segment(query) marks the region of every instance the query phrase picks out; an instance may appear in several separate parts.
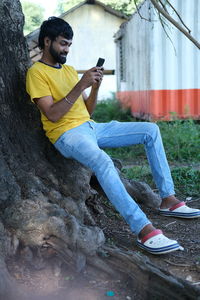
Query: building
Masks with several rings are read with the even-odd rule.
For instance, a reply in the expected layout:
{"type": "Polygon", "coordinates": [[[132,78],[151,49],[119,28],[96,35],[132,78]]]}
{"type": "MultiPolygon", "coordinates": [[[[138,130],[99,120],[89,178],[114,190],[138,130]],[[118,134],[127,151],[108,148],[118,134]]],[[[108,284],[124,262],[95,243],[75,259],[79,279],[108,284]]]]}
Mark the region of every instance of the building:
{"type": "MultiPolygon", "coordinates": [[[[139,6],[140,16],[136,11],[128,21],[122,24],[120,30],[116,33],[115,38],[117,49],[117,96],[123,105],[130,107],[133,115],[136,117],[151,120],[164,119],[169,120],[174,115],[180,118],[189,118],[200,119],[200,56],[199,49],[168,21],[164,21],[165,32],[157,14],[150,1],[146,0],[139,6]]],[[[200,35],[200,2],[197,0],[170,0],[170,1],[190,29],[193,36],[198,40],[200,35]]],[[[177,15],[173,12],[172,16],[180,22],[177,15]]],[[[169,12],[172,13],[170,7],[168,7],[169,12]]]]}

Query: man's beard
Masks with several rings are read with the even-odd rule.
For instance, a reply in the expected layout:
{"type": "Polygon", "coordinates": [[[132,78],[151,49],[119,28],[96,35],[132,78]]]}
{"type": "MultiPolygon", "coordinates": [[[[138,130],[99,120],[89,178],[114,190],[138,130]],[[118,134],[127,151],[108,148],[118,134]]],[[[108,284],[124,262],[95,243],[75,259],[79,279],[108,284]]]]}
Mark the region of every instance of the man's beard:
{"type": "Polygon", "coordinates": [[[66,56],[63,56],[60,54],[53,48],[52,43],[51,44],[49,50],[50,53],[53,58],[57,63],[64,64],[66,61],[66,56]]]}

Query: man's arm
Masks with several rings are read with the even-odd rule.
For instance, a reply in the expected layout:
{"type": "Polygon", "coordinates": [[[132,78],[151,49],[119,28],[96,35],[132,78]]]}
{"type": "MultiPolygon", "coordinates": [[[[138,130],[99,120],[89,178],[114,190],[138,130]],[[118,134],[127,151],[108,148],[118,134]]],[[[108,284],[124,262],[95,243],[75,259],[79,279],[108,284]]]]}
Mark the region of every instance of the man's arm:
{"type": "Polygon", "coordinates": [[[86,107],[90,115],[94,112],[96,106],[98,93],[98,89],[94,89],[92,88],[89,96],[88,97],[84,91],[83,91],[82,95],[85,102],[86,107]]]}
{"type": "Polygon", "coordinates": [[[90,115],[94,112],[96,106],[98,93],[99,89],[100,86],[103,78],[103,68],[102,68],[99,70],[98,71],[100,75],[100,79],[92,85],[92,88],[90,93],[88,97],[84,91],[82,93],[83,98],[85,102],[85,104],[90,115]]]}
{"type": "Polygon", "coordinates": [[[52,96],[47,96],[39,98],[35,98],[34,100],[38,107],[51,122],[57,122],[63,115],[67,113],[78,98],[83,92],[84,90],[92,85],[93,85],[97,84],[100,80],[102,75],[99,71],[100,68],[96,67],[95,67],[84,73],[84,74],[80,81],[76,84],[74,88],[62,99],[54,104],[52,96]]]}

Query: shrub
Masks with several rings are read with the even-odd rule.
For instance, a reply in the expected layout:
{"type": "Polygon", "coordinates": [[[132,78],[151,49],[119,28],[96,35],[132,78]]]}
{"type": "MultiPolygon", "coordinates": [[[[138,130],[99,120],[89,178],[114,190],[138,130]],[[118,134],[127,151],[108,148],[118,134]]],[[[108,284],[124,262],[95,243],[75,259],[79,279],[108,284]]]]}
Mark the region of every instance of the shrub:
{"type": "Polygon", "coordinates": [[[177,121],[163,122],[159,122],[158,124],[160,128],[167,156],[170,161],[188,162],[192,161],[195,162],[200,161],[200,125],[196,122],[192,120],[175,120],[177,121]]]}
{"type": "MultiPolygon", "coordinates": [[[[163,141],[168,160],[172,162],[200,162],[200,125],[197,121],[191,120],[179,120],[178,119],[171,121],[161,121],[157,122],[160,129],[163,141]]],[[[122,109],[119,103],[116,99],[112,99],[99,102],[93,115],[93,119],[98,122],[108,122],[112,120],[125,121],[137,121],[131,115],[130,110],[122,109]]],[[[105,151],[113,157],[118,158],[125,160],[135,160],[142,159],[146,157],[143,145],[138,145],[134,146],[115,149],[109,149],[105,151]]]]}
{"type": "Polygon", "coordinates": [[[98,103],[92,117],[96,122],[108,122],[112,120],[125,121],[133,121],[133,118],[129,109],[123,109],[120,105],[120,104],[117,100],[113,98],[113,99],[104,100],[99,102],[98,103]]]}
{"type": "MultiPolygon", "coordinates": [[[[200,178],[200,170],[196,169],[192,167],[174,167],[171,171],[176,191],[176,193],[180,194],[185,197],[190,196],[199,196],[200,190],[200,184],[199,186],[200,178]]],[[[122,171],[125,176],[129,179],[135,179],[133,180],[143,181],[147,183],[153,188],[155,188],[155,184],[153,180],[149,166],[145,165],[141,166],[136,166],[129,168],[123,168],[122,171]]]]}

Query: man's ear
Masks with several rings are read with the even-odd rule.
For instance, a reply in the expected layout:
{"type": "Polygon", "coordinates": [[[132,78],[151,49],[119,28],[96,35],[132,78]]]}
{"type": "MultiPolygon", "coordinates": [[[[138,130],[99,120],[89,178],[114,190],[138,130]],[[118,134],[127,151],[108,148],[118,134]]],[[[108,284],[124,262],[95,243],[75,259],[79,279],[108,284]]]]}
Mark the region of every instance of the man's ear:
{"type": "Polygon", "coordinates": [[[45,37],[44,40],[44,45],[47,47],[49,47],[51,43],[51,39],[49,37],[45,37]]]}

